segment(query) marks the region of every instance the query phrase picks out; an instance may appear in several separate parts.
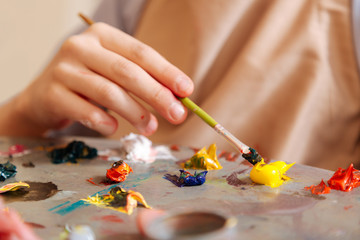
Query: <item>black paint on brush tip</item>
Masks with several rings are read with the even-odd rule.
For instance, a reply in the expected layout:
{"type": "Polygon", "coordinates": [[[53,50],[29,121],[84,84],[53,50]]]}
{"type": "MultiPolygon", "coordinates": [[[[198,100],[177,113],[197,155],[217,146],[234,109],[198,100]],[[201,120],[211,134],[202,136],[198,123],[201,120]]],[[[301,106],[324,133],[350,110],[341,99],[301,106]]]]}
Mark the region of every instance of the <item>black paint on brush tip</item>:
{"type": "Polygon", "coordinates": [[[243,152],[242,157],[245,159],[253,165],[254,165],[262,160],[262,158],[260,154],[258,154],[258,153],[255,149],[251,148],[249,148],[250,152],[248,153],[244,153],[243,152]]]}

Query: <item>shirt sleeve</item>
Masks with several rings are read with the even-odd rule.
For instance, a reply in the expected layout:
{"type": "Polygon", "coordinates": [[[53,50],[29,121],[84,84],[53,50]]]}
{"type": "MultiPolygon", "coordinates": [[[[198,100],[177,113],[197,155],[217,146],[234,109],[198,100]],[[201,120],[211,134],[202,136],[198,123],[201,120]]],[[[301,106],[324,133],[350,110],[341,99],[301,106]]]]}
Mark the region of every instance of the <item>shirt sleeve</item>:
{"type": "Polygon", "coordinates": [[[95,21],[101,21],[116,27],[129,34],[133,34],[136,28],[139,19],[145,4],[145,0],[108,0],[106,1],[102,1],[95,13],[93,17],[95,21]]]}

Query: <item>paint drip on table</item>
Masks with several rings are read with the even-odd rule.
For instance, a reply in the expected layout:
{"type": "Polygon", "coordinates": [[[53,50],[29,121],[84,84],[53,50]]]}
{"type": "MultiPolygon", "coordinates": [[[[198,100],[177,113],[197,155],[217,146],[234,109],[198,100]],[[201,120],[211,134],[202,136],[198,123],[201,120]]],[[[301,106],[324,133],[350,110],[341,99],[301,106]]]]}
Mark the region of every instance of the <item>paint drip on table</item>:
{"type": "Polygon", "coordinates": [[[194,154],[189,160],[184,163],[184,168],[187,169],[198,169],[211,170],[215,170],[222,169],[222,167],[217,158],[216,149],[216,144],[211,144],[208,149],[204,147],[194,154]]]}
{"type": "Polygon", "coordinates": [[[327,182],[328,186],[327,186],[323,180],[322,180],[320,184],[316,185],[312,185],[308,187],[305,187],[305,190],[309,190],[314,194],[318,194],[316,195],[330,193],[331,189],[343,191],[348,192],[360,186],[360,171],[354,168],[352,163],[347,169],[345,169],[339,168],[327,182]]]}
{"type": "Polygon", "coordinates": [[[269,186],[273,188],[275,187],[279,187],[281,185],[286,181],[290,179],[289,177],[284,174],[296,163],[288,164],[286,164],[286,163],[282,161],[278,161],[267,164],[265,163],[263,159],[261,161],[255,164],[255,165],[250,172],[250,177],[253,182],[269,186]]]}
{"type": "Polygon", "coordinates": [[[85,142],[79,141],[72,141],[72,142],[67,145],[67,146],[63,148],[59,148],[55,149],[50,152],[50,156],[54,164],[58,164],[67,162],[76,163],[77,163],[77,159],[91,159],[97,157],[97,149],[89,146],[84,143],[85,142]]]}
{"type": "Polygon", "coordinates": [[[164,179],[168,180],[173,183],[177,186],[179,187],[190,186],[195,186],[204,184],[206,180],[206,175],[208,172],[209,171],[205,171],[197,173],[196,170],[194,174],[191,174],[190,172],[183,170],[179,170],[180,172],[180,176],[175,175],[167,174],[163,177],[164,179]]]}
{"type": "Polygon", "coordinates": [[[89,203],[103,208],[107,208],[122,212],[131,215],[133,211],[139,204],[146,208],[151,208],[146,202],[143,196],[139,193],[131,190],[127,191],[119,187],[115,187],[110,190],[109,194],[101,195],[102,196],[97,195],[93,197],[89,197],[82,200],[89,203]]]}
{"type": "Polygon", "coordinates": [[[119,152],[113,151],[109,149],[104,150],[99,152],[99,156],[109,161],[118,161],[123,159],[138,163],[143,163],[148,164],[152,163],[156,160],[171,160],[175,161],[176,159],[171,153],[169,147],[161,145],[157,146],[153,146],[152,141],[145,137],[146,136],[131,133],[125,136],[119,140],[120,144],[119,152]]]}

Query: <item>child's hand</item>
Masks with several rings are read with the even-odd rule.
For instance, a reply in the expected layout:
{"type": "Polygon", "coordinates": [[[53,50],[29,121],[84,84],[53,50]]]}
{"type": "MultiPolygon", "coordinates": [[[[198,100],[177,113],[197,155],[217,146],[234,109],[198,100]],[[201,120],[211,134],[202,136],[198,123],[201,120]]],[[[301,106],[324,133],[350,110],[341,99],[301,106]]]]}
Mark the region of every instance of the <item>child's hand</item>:
{"type": "Polygon", "coordinates": [[[98,104],[120,115],[137,128],[141,134],[149,135],[155,132],[158,124],[156,118],[146,109],[142,103],[136,100],[133,96],[139,98],[160,113],[165,119],[174,124],[180,123],[185,119],[187,111],[174,95],[185,97],[191,94],[193,90],[193,83],[184,73],[164,59],[161,55],[151,48],[117,29],[103,23],[95,23],[82,33],[66,40],[57,54],[41,75],[23,92],[16,98],[18,110],[27,119],[29,124],[34,124],[43,131],[54,128],[60,128],[74,121],[78,121],[88,127],[106,135],[114,133],[118,127],[115,118],[94,104],[98,104]]]}

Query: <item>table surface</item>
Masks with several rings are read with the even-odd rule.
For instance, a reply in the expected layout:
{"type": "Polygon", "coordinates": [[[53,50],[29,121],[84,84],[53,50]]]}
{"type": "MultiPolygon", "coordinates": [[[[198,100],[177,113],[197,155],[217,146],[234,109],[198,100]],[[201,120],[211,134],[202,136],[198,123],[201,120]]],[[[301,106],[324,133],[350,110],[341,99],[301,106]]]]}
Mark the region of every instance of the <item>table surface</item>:
{"type": "MultiPolygon", "coordinates": [[[[173,211],[199,211],[214,212],[237,219],[237,224],[227,239],[258,239],[264,237],[268,239],[360,239],[360,188],[347,192],[332,190],[330,194],[320,195],[313,195],[303,188],[330,178],[334,172],[298,164],[294,165],[286,174],[292,179],[276,189],[261,185],[253,184],[249,178],[251,168],[241,156],[234,161],[228,161],[224,157],[218,158],[224,169],[208,171],[206,183],[200,186],[179,188],[162,177],[166,174],[179,174],[180,165],[174,160],[158,160],[151,164],[127,162],[134,169],[125,182],[114,185],[95,185],[85,180],[91,178],[97,183],[105,178],[106,169],[113,163],[100,158],[89,160],[82,159],[76,164],[52,164],[46,152],[41,150],[34,150],[28,154],[12,158],[11,162],[16,165],[18,171],[15,177],[0,182],[0,186],[17,181],[23,181],[32,183],[51,196],[42,200],[35,200],[25,196],[6,199],[7,205],[20,213],[24,221],[32,223],[35,232],[43,239],[58,239],[66,224],[71,225],[89,225],[98,239],[143,239],[136,225],[136,219],[139,209],[135,209],[134,213],[130,216],[123,213],[86,204],[82,199],[99,194],[106,194],[113,186],[120,186],[127,190],[131,189],[141,193],[152,208],[173,211]],[[35,167],[24,167],[23,163],[33,162],[35,167]],[[49,186],[56,189],[49,190],[49,186]]],[[[67,143],[73,140],[81,140],[98,150],[119,149],[119,141],[94,138],[71,137],[60,139],[39,139],[9,138],[1,137],[0,142],[0,150],[4,151],[14,144],[22,144],[31,150],[41,146],[49,146],[67,143]]],[[[172,150],[171,153],[179,160],[190,158],[195,152],[189,147],[182,146],[179,150],[172,150]]],[[[1,157],[0,163],[6,162],[7,157],[1,157]]]]}

